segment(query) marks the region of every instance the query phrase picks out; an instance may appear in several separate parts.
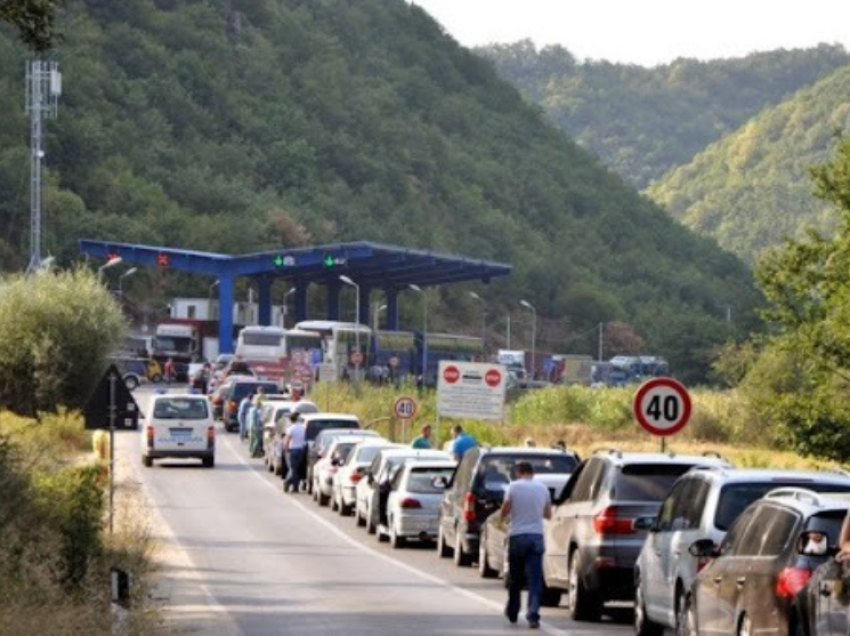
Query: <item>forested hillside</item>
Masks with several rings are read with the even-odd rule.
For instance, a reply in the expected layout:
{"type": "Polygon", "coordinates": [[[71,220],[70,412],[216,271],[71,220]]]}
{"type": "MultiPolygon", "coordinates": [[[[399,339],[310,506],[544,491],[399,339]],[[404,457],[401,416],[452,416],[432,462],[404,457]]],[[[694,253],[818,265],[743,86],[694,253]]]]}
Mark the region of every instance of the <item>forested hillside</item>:
{"type": "MultiPolygon", "coordinates": [[[[540,316],[563,320],[574,335],[592,331],[599,322],[622,321],[645,339],[644,352],[667,355],[680,378],[702,378],[715,344],[749,328],[755,299],[749,271],[740,261],[682,227],[554,128],[482,59],[458,46],[424,11],[401,0],[122,0],[68,0],[59,22],[65,38],[54,54],[64,73],[64,90],[58,119],[48,122],[45,249],[65,265],[77,257],[75,240],[82,237],[163,244],[234,253],[298,244],[366,239],[512,262],[515,274],[486,292],[492,315],[517,310],[520,297],[534,303],[540,316]],[[734,323],[725,323],[725,305],[734,307],[734,323]]],[[[5,269],[25,265],[28,222],[28,124],[22,107],[25,53],[8,30],[0,40],[0,256],[5,269]]],[[[463,290],[446,289],[431,310],[434,328],[455,327],[480,310],[463,290]]],[[[158,293],[190,292],[206,295],[209,282],[160,275],[149,277],[158,293]]]]}
{"type": "Polygon", "coordinates": [[[777,245],[786,238],[802,238],[809,226],[830,235],[838,219],[827,203],[812,196],[813,186],[809,171],[814,164],[823,162],[830,156],[835,134],[850,132],[850,67],[844,67],[810,88],[801,91],[781,104],[762,113],[735,132],[702,152],[690,163],[677,169],[649,190],[649,194],[689,227],[702,234],[713,236],[722,245],[749,261],[754,261],[765,248],[777,245]]]}
{"type": "Polygon", "coordinates": [[[569,51],[559,46],[550,46],[537,50],[531,41],[522,41],[508,45],[493,45],[475,50],[494,62],[499,74],[519,88],[525,97],[543,108],[548,118],[584,146],[593,150],[613,170],[642,189],[675,167],[688,161],[708,145],[736,129],[767,106],[776,104],[795,91],[811,85],[848,61],[848,53],[840,46],[822,46],[806,50],[781,50],[750,55],[744,58],[702,62],[690,59],[678,59],[671,64],[650,68],[597,61],[578,62],[569,51]]]}

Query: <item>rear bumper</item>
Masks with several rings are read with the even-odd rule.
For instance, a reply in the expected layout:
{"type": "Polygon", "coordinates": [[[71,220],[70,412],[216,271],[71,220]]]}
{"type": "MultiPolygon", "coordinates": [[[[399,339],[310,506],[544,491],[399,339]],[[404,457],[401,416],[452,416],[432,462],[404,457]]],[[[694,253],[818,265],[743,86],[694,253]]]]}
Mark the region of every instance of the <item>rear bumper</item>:
{"type": "Polygon", "coordinates": [[[163,458],[213,458],[215,455],[215,449],[206,449],[166,450],[148,449],[143,452],[144,456],[156,459],[163,458]]]}
{"type": "Polygon", "coordinates": [[[430,516],[418,515],[400,515],[396,520],[396,527],[400,536],[416,538],[437,538],[439,524],[437,513],[434,514],[430,516]]]}

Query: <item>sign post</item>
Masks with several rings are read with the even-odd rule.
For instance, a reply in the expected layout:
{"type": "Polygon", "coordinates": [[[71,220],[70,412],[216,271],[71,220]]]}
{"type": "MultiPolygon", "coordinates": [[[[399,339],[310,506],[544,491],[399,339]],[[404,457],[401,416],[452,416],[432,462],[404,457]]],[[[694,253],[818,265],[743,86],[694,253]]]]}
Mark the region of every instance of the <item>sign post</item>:
{"type": "Polygon", "coordinates": [[[679,382],[671,378],[662,377],[649,380],[640,386],[634,397],[633,406],[633,411],[639,425],[645,430],[651,434],[661,438],[661,451],[665,452],[665,438],[681,430],[687,423],[691,415],[692,407],[691,399],[686,387],[679,382]]]}
{"type": "Polygon", "coordinates": [[[401,420],[402,426],[401,436],[403,441],[407,441],[407,428],[417,411],[417,404],[413,397],[406,396],[397,397],[394,403],[394,413],[397,419],[401,420]]]}

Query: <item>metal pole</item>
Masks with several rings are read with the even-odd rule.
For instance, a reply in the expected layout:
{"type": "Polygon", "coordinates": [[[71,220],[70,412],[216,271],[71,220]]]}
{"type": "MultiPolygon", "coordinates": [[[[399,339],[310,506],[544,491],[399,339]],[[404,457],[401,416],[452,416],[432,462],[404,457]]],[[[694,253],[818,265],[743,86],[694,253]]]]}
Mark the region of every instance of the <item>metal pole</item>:
{"type": "Polygon", "coordinates": [[[511,350],[511,318],[510,313],[507,314],[506,329],[506,349],[511,350]]]}
{"type": "Polygon", "coordinates": [[[117,378],[113,372],[109,378],[109,429],[110,433],[109,440],[109,451],[110,455],[109,466],[109,529],[110,535],[114,534],[114,503],[115,481],[114,477],[115,473],[115,429],[116,407],[116,394],[115,385],[117,378]]]}
{"type": "Polygon", "coordinates": [[[602,362],[603,358],[603,335],[604,323],[600,321],[599,325],[598,348],[598,361],[602,362]]]}

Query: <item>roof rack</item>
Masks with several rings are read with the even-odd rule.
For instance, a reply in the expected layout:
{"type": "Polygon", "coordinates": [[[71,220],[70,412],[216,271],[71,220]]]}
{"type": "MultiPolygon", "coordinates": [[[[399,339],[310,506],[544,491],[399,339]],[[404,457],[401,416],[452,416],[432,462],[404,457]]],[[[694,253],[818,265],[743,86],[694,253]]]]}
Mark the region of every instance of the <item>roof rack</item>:
{"type": "Polygon", "coordinates": [[[850,472],[839,466],[833,465],[834,466],[822,467],[817,468],[820,471],[840,475],[845,477],[850,478],[850,472]]]}
{"type": "Polygon", "coordinates": [[[767,492],[763,498],[775,498],[790,497],[800,501],[804,501],[816,505],[821,505],[824,503],[818,493],[809,489],[796,487],[780,487],[767,492]]]}
{"type": "Polygon", "coordinates": [[[617,455],[618,457],[622,457],[622,450],[611,447],[603,447],[592,450],[592,454],[596,455],[597,454],[610,454],[617,455]]]}

